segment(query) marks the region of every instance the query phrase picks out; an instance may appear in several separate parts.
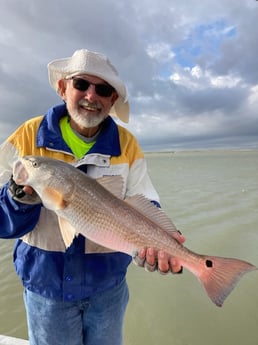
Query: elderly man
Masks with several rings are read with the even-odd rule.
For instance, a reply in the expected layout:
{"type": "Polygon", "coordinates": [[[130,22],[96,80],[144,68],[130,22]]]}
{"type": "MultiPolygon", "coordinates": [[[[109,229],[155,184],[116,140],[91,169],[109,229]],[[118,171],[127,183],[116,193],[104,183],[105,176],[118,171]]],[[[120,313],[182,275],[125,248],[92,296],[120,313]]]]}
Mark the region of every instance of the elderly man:
{"type": "MultiPolygon", "coordinates": [[[[127,269],[132,259],[128,255],[110,250],[99,246],[80,235],[76,238],[67,250],[60,234],[58,219],[54,213],[44,208],[30,186],[18,186],[12,178],[12,165],[19,155],[41,155],[63,160],[69,163],[76,163],[77,167],[95,179],[104,175],[122,175],[125,182],[124,195],[143,194],[159,207],[159,198],[149,178],[143,154],[134,136],[124,128],[116,124],[111,116],[115,116],[127,123],[129,116],[129,107],[126,89],[115,68],[104,55],[83,49],[75,52],[72,57],[56,60],[48,64],[48,68],[50,84],[65,102],[52,108],[43,116],[39,116],[26,121],[1,145],[0,154],[1,169],[0,212],[1,225],[0,230],[0,238],[17,238],[14,254],[14,261],[17,272],[24,286],[24,298],[27,316],[30,344],[51,345],[121,345],[124,314],[128,301],[128,290],[125,278],[127,269]]],[[[154,248],[143,248],[135,259],[137,263],[152,272],[157,268],[161,272],[178,272],[182,269],[174,259],[169,260],[164,252],[155,253],[154,248]]],[[[179,234],[174,235],[183,243],[184,237],[179,234]]]]}

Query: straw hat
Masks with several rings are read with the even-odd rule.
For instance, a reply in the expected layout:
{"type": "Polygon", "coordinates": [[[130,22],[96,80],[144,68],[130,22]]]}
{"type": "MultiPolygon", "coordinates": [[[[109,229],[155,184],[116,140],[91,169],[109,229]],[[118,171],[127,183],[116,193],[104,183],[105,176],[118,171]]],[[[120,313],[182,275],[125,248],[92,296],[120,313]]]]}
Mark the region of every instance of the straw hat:
{"type": "Polygon", "coordinates": [[[129,104],[127,98],[127,91],[125,85],[119,77],[118,72],[105,55],[95,52],[90,51],[85,49],[81,49],[74,52],[75,53],[71,57],[55,60],[48,64],[48,72],[50,85],[58,92],[58,80],[82,74],[86,74],[99,77],[115,88],[119,96],[110,111],[110,115],[117,117],[124,122],[129,122],[129,104]]]}

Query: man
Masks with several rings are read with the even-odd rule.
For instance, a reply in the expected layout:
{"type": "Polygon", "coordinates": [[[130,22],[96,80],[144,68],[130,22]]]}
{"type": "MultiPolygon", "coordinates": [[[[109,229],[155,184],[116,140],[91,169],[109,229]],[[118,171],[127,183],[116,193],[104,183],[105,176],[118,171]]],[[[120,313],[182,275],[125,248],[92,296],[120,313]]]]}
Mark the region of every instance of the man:
{"type": "MultiPolygon", "coordinates": [[[[144,157],[135,138],[124,128],[116,124],[110,115],[117,117],[127,123],[129,115],[129,108],[126,89],[115,68],[104,55],[86,50],[77,50],[72,57],[52,61],[48,66],[50,84],[63,99],[64,103],[49,109],[46,115],[37,117],[25,122],[2,144],[0,154],[2,187],[0,191],[0,238],[18,238],[14,251],[14,261],[17,272],[24,286],[24,298],[27,316],[30,345],[65,345],[121,345],[123,320],[128,300],[128,291],[125,277],[127,268],[132,258],[125,254],[111,251],[107,248],[100,247],[81,236],[75,238],[71,246],[66,250],[60,233],[57,217],[54,213],[44,208],[30,186],[18,186],[12,178],[12,165],[19,155],[41,155],[63,160],[74,164],[94,179],[104,175],[122,175],[125,182],[124,195],[143,194],[158,206],[159,198],[149,178],[144,157]]],[[[156,254],[153,248],[143,248],[134,260],[151,272],[158,268],[160,272],[178,272],[182,269],[174,259],[168,260],[167,255],[162,251],[158,253],[158,264],[156,264],[156,254]]],[[[175,237],[183,243],[184,237],[176,232],[175,237]]]]}

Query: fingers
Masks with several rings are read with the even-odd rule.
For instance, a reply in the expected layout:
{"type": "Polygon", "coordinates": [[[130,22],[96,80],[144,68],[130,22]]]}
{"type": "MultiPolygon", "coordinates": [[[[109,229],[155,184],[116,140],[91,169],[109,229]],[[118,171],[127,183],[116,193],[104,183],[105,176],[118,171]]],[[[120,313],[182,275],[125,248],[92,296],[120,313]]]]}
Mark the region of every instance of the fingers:
{"type": "Polygon", "coordinates": [[[142,248],[138,253],[133,259],[134,264],[135,264],[140,267],[144,267],[146,271],[150,272],[154,272],[157,268],[156,255],[155,250],[152,248],[147,248],[149,249],[142,248]]]}
{"type": "Polygon", "coordinates": [[[174,274],[179,274],[183,273],[183,268],[180,264],[176,258],[172,257],[170,259],[170,264],[171,272],[174,274]]]}
{"type": "Polygon", "coordinates": [[[166,274],[170,271],[169,258],[168,254],[165,252],[161,250],[159,251],[158,252],[158,269],[161,274],[166,274]]]}
{"type": "Polygon", "coordinates": [[[181,265],[177,259],[173,257],[169,257],[167,253],[163,251],[159,251],[158,254],[158,267],[159,273],[164,274],[168,274],[166,273],[172,272],[173,274],[177,274],[182,273],[183,269],[181,265]]]}
{"type": "Polygon", "coordinates": [[[26,185],[26,186],[23,187],[23,191],[27,194],[29,195],[33,195],[34,191],[32,187],[26,185]]]}
{"type": "MultiPolygon", "coordinates": [[[[171,272],[175,274],[183,273],[183,269],[179,261],[175,257],[171,257],[164,251],[160,249],[157,253],[154,248],[142,248],[133,259],[133,261],[137,266],[144,267],[146,271],[151,272],[158,270],[159,273],[164,274],[171,272]]],[[[171,234],[180,244],[184,243],[186,239],[181,233],[180,231],[175,231],[171,234]]]]}
{"type": "Polygon", "coordinates": [[[146,254],[146,250],[147,249],[143,248],[138,251],[140,252],[136,252],[134,257],[133,255],[133,262],[136,266],[143,267],[144,267],[144,265],[146,254]]]}
{"type": "Polygon", "coordinates": [[[41,200],[36,192],[29,186],[17,185],[13,179],[12,175],[9,181],[9,185],[8,189],[11,195],[13,200],[20,203],[35,205],[41,203],[41,200]]]}
{"type": "Polygon", "coordinates": [[[172,235],[179,243],[183,244],[186,240],[185,236],[183,235],[182,234],[178,229],[177,231],[173,231],[172,234],[172,235]]]}
{"type": "Polygon", "coordinates": [[[156,252],[155,252],[154,248],[148,248],[146,252],[146,259],[144,264],[145,270],[147,270],[149,272],[154,272],[157,268],[156,252]]]}
{"type": "Polygon", "coordinates": [[[174,273],[175,274],[182,273],[183,269],[177,259],[173,257],[169,257],[167,253],[161,250],[157,252],[157,259],[156,257],[156,253],[154,249],[155,248],[148,248],[147,250],[145,249],[141,249],[138,254],[133,258],[133,262],[138,266],[140,267],[144,267],[146,271],[150,272],[154,272],[156,269],[161,274],[166,274],[170,272],[174,273]]]}

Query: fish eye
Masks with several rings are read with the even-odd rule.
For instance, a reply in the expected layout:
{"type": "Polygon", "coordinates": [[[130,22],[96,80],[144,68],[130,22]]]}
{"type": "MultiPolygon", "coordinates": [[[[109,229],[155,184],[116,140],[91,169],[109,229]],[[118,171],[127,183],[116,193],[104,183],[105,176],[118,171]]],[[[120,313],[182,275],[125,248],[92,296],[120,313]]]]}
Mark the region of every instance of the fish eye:
{"type": "Polygon", "coordinates": [[[30,160],[32,167],[37,168],[39,165],[37,161],[35,160],[30,159],[32,160],[30,160]]]}

